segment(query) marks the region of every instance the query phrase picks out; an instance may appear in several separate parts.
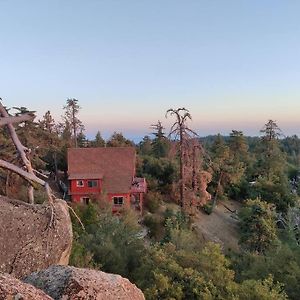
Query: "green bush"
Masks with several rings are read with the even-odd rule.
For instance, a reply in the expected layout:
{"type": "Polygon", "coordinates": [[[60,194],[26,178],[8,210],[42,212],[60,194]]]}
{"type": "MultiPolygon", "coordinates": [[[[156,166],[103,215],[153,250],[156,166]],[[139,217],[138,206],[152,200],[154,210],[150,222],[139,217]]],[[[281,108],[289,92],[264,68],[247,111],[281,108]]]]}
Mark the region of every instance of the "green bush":
{"type": "Polygon", "coordinates": [[[162,197],[160,193],[159,192],[155,192],[149,191],[145,196],[145,207],[150,211],[148,212],[155,213],[159,209],[162,199],[162,197]]]}
{"type": "Polygon", "coordinates": [[[273,243],[277,241],[277,230],[275,220],[275,209],[274,205],[270,204],[259,199],[253,200],[247,200],[244,207],[239,211],[241,237],[240,240],[241,245],[246,249],[260,254],[265,252],[273,243]]]}
{"type": "Polygon", "coordinates": [[[141,226],[138,224],[136,216],[132,210],[124,210],[119,217],[113,215],[111,209],[101,208],[95,204],[89,204],[88,206],[78,207],[77,213],[86,228],[83,230],[75,219],[73,223],[74,237],[75,241],[73,245],[70,264],[75,266],[88,267],[92,265],[97,267],[101,266],[101,270],[106,272],[119,274],[130,279],[133,270],[139,265],[139,261],[142,255],[144,247],[142,239],[140,238],[141,226]]]}
{"type": "Polygon", "coordinates": [[[213,205],[210,203],[206,204],[202,207],[202,208],[205,213],[209,215],[212,213],[213,209],[213,205]]]}
{"type": "Polygon", "coordinates": [[[149,230],[149,236],[154,238],[158,241],[161,237],[163,232],[164,232],[163,227],[163,220],[158,216],[149,214],[144,217],[143,225],[144,224],[149,230]]]}

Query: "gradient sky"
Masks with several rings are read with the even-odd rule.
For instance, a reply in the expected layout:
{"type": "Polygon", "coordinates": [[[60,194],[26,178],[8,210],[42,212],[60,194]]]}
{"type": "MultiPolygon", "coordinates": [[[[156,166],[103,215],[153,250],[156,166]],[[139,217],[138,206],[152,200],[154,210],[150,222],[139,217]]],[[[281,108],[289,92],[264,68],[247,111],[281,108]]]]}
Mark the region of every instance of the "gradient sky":
{"type": "Polygon", "coordinates": [[[191,126],[201,135],[218,133],[227,134],[233,129],[243,130],[245,134],[256,135],[269,118],[276,120],[286,135],[300,134],[300,1],[252,0],[169,1],[165,0],[109,0],[105,1],[81,0],[0,0],[0,96],[6,106],[24,106],[37,111],[39,116],[49,109],[58,121],[62,113],[62,108],[67,98],[78,98],[82,109],[79,115],[86,127],[88,136],[93,136],[98,129],[107,137],[114,131],[122,131],[127,137],[137,139],[150,132],[149,126],[159,119],[168,128],[171,120],[163,118],[167,108],[187,107],[194,118],[191,126]]]}

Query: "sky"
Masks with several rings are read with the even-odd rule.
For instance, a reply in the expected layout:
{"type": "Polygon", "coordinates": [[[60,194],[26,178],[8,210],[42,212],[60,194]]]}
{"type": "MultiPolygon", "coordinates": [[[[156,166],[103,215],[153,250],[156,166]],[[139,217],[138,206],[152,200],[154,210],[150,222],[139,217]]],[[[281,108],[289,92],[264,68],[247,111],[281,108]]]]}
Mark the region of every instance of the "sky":
{"type": "Polygon", "coordinates": [[[228,134],[233,129],[242,130],[247,135],[257,135],[268,119],[276,120],[285,135],[300,134],[300,1],[254,0],[197,0],[173,1],[163,0],[85,0],[0,0],[0,96],[7,107],[24,106],[36,111],[39,118],[49,109],[56,120],[60,121],[67,98],[77,98],[81,107],[79,118],[85,123],[87,136],[93,137],[98,129],[106,138],[116,131],[122,132],[126,137],[136,140],[151,132],[150,125],[161,119],[167,133],[173,118],[165,118],[166,109],[184,107],[190,110],[193,119],[190,125],[200,136],[219,133],[228,134]]]}

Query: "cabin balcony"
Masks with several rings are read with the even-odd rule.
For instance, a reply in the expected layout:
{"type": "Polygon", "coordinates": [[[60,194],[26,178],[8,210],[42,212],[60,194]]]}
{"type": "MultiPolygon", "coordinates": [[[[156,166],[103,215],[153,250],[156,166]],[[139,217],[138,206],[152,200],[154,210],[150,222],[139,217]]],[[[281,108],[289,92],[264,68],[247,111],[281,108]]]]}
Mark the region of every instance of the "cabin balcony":
{"type": "Polygon", "coordinates": [[[131,192],[132,194],[139,193],[146,193],[147,189],[147,184],[145,178],[134,177],[132,183],[131,188],[131,192]]]}

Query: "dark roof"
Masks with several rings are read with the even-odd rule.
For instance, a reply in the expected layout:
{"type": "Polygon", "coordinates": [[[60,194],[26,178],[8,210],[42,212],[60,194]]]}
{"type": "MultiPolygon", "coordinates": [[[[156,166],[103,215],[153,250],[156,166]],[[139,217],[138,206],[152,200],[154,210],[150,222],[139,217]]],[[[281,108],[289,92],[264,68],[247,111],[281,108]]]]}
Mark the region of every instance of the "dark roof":
{"type": "Polygon", "coordinates": [[[69,179],[99,179],[103,178],[103,190],[108,193],[126,193],[130,192],[133,177],[135,174],[135,161],[136,155],[135,148],[131,147],[100,147],[98,148],[72,148],[68,149],[68,169],[69,179]],[[78,178],[83,174],[85,178],[78,178]]]}

